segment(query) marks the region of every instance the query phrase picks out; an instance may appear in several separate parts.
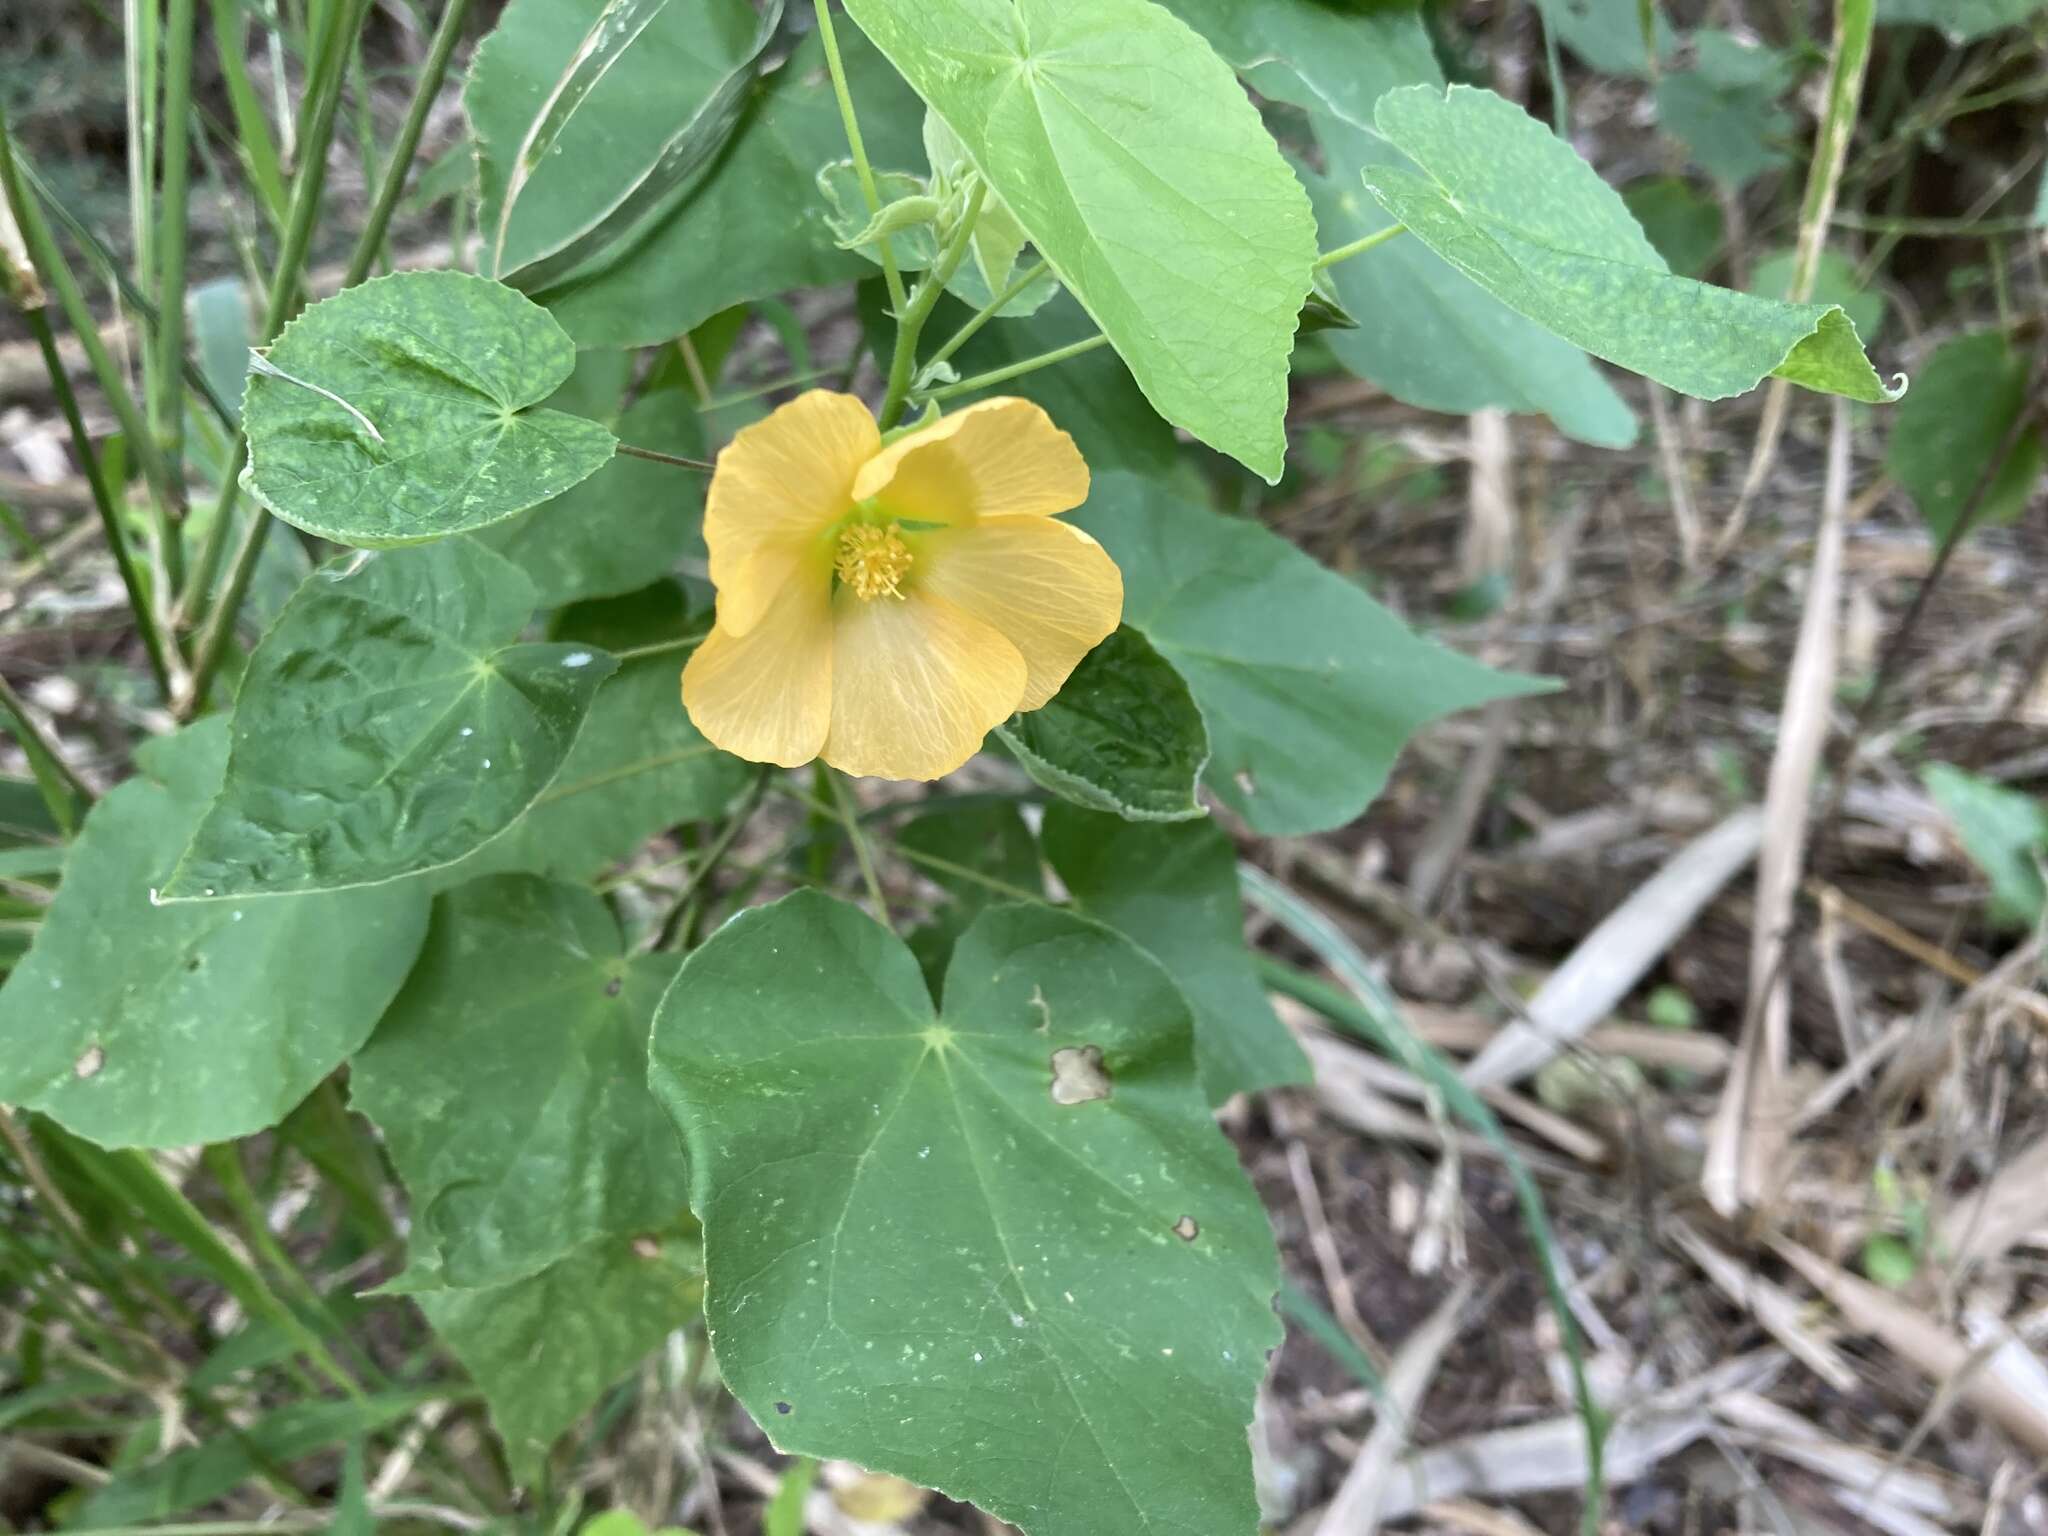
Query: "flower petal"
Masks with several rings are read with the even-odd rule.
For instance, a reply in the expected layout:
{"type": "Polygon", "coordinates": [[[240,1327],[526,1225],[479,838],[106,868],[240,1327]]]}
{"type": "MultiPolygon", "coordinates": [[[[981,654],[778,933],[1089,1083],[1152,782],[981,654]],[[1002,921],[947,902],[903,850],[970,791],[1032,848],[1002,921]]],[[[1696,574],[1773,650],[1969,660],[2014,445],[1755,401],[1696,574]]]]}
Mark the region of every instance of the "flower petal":
{"type": "Polygon", "coordinates": [[[897,599],[863,600],[842,589],[835,602],[834,660],[830,731],[821,754],[829,764],[855,776],[931,780],[953,771],[975,754],[987,733],[1013,713],[1024,690],[1027,669],[1020,653],[998,631],[946,600],[918,590],[897,599]]]}
{"type": "Polygon", "coordinates": [[[733,636],[720,622],[690,658],[682,674],[682,701],[697,729],[717,747],[748,760],[795,768],[817,757],[825,742],[832,711],[833,631],[829,574],[803,574],[786,583],[761,620],[745,636],[733,636]]]}
{"type": "Polygon", "coordinates": [[[957,525],[981,517],[1054,515],[1080,506],[1089,492],[1089,471],[1073,442],[1038,405],[1015,397],[982,401],[900,439],[869,460],[854,484],[855,500],[875,498],[901,519],[957,525]]]}
{"type": "Polygon", "coordinates": [[[861,468],[880,448],[879,434],[868,408],[853,396],[819,390],[807,392],[737,433],[719,455],[708,494],[703,525],[720,626],[732,637],[744,636],[761,620],[822,529],[850,509],[854,481],[861,468]]]}
{"type": "Polygon", "coordinates": [[[1117,627],[1123,606],[1123,584],[1119,569],[1103,547],[1082,530],[1050,517],[1000,517],[969,527],[939,530],[920,540],[919,589],[955,603],[1001,632],[1021,652],[1028,670],[1021,710],[1038,709],[1056,693],[1083,657],[1117,627]]]}

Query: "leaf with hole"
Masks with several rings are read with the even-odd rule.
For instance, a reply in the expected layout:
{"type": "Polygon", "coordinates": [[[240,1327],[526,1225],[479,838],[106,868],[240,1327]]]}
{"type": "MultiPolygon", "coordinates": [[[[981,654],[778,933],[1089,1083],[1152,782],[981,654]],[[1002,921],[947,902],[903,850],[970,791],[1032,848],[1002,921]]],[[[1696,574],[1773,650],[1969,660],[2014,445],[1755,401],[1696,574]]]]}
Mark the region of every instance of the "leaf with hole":
{"type": "Polygon", "coordinates": [[[1767,377],[1782,377],[1807,388],[1872,403],[1896,399],[1904,387],[1887,387],[1870,363],[1847,315],[1838,306],[1786,303],[1706,285],[1671,273],[1617,194],[1566,144],[1512,103],[1486,90],[1454,85],[1446,92],[1418,86],[1391,92],[1377,103],[1376,121],[1381,134],[1419,167],[1419,173],[1387,165],[1367,167],[1365,185],[1405,228],[1511,308],[1591,353],[1687,394],[1713,400],[1747,392],[1767,377]]]}
{"type": "Polygon", "coordinates": [[[1037,710],[1015,716],[997,730],[1001,739],[1036,783],[1077,804],[1134,820],[1181,820],[1205,814],[1194,794],[1209,753],[1208,733],[1185,683],[1139,631],[1124,624],[1089,653],[1051,702],[1037,710]]]}
{"type": "Polygon", "coordinates": [[[531,1276],[593,1239],[662,1230],[685,1205],[687,1171],[678,1141],[646,1087],[644,1061],[649,1020],[678,963],[674,954],[626,954],[616,920],[592,891],[521,876],[500,876],[473,882],[439,898],[424,950],[414,973],[350,1071],[352,1105],[376,1123],[412,1202],[407,1270],[386,1289],[411,1291],[484,1288],[531,1276]]]}
{"type": "Polygon", "coordinates": [[[1493,700],[1548,690],[1543,680],[1497,672],[1418,636],[1363,591],[1254,522],[1219,515],[1165,487],[1125,473],[1096,476],[1089,501],[1073,519],[1106,546],[1126,576],[1125,618],[1183,676],[1207,725],[1212,750],[1204,780],[1216,796],[1263,834],[1290,835],[1326,830],[1357,817],[1383,787],[1392,762],[1412,732],[1431,719],[1493,700]]]}
{"type": "Polygon", "coordinates": [[[986,912],[958,942],[937,1014],[911,952],[857,909],[819,894],[801,893],[739,915],[690,956],[656,1016],[650,1078],[688,1143],[707,1264],[706,1314],[726,1382],[783,1451],[857,1462],[972,1501],[1034,1536],[1242,1536],[1258,1523],[1246,1429],[1266,1353],[1281,1337],[1271,1303],[1279,1274],[1264,1214],[1199,1090],[1187,1007],[1162,969],[1123,938],[1066,912],[1016,905],[986,912]]]}
{"type": "Polygon", "coordinates": [[[164,900],[200,900],[285,895],[377,884],[453,864],[502,833],[554,781],[615,658],[592,646],[517,641],[534,608],[532,584],[511,564],[466,539],[341,558],[311,576],[252,654],[236,705],[228,770],[219,795],[163,888],[164,900]]]}
{"type": "Polygon", "coordinates": [[[227,722],[216,718],[141,747],[137,774],[97,803],[66,859],[64,882],[43,917],[33,947],[0,988],[0,1101],[45,1113],[80,1135],[107,1147],[163,1147],[227,1141],[274,1125],[366,1039],[413,964],[427,925],[427,893],[404,887],[316,896],[289,903],[255,901],[157,906],[151,888],[191,835],[220,784],[228,753],[227,722]]]}
{"type": "Polygon", "coordinates": [[[938,7],[916,0],[852,0],[847,9],[951,130],[1062,281],[1101,326],[1160,415],[1274,482],[1282,469],[1289,355],[1316,251],[1314,225],[1305,199],[1235,76],[1196,34],[1149,0],[1100,0],[1081,8],[1061,0],[971,0],[938,7]]]}
{"type": "Polygon", "coordinates": [[[459,271],[409,272],[364,283],[310,307],[279,336],[250,376],[243,406],[250,453],[243,483],[260,502],[288,522],[334,542],[369,547],[417,543],[487,526],[555,496],[600,470],[613,456],[617,441],[603,425],[539,405],[571,374],[575,344],[545,311],[509,288],[459,271]]]}
{"type": "Polygon", "coordinates": [[[1138,826],[1058,804],[1048,810],[1041,830],[1046,857],[1082,912],[1125,935],[1159,961],[1180,987],[1194,1014],[1198,1071],[1211,1104],[1221,1104],[1234,1094],[1309,1081],[1309,1061],[1272,1010],[1246,944],[1235,847],[1213,820],[1180,826],[1138,826]]]}

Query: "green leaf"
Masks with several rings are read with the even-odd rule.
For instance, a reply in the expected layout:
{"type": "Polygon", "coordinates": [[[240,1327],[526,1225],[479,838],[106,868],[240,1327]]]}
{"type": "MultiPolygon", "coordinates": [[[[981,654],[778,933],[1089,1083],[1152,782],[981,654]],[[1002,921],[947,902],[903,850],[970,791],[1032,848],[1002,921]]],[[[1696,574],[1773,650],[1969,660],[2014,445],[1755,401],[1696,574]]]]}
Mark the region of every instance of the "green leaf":
{"type": "Polygon", "coordinates": [[[1965,852],[1989,878],[1992,890],[1988,913],[1995,925],[2030,928],[2041,923],[2048,906],[2048,887],[2041,869],[2048,856],[2048,806],[2035,798],[1945,764],[1931,764],[1922,772],[1923,783],[1953,824],[1965,852]]]}
{"type": "Polygon", "coordinates": [[[376,884],[451,864],[505,831],[557,776],[600,684],[617,665],[612,657],[587,645],[516,643],[534,607],[531,583],[506,561],[468,540],[455,540],[415,549],[343,557],[315,572],[253,654],[233,716],[233,748],[223,789],[163,889],[165,901],[290,894],[376,884]]]}
{"type": "Polygon", "coordinates": [[[492,187],[497,217],[486,228],[485,270],[530,291],[565,284],[605,270],[636,248],[686,201],[698,174],[716,156],[739,121],[758,65],[782,24],[783,0],[766,0],[757,14],[737,5],[693,7],[697,37],[717,36],[721,19],[727,26],[708,55],[715,73],[702,91],[677,92],[677,77],[708,57],[701,50],[664,56],[655,47],[637,47],[668,0],[614,0],[591,28],[504,165],[504,185],[492,187]],[[597,90],[646,89],[638,114],[582,112],[597,90]],[[552,194],[537,218],[526,221],[527,242],[511,243],[528,191],[543,178],[552,194]],[[636,128],[656,127],[653,141],[635,142],[613,131],[629,117],[636,128]],[[653,104],[681,110],[644,111],[653,104]]]}
{"type": "MultiPolygon", "coordinates": [[[[630,854],[664,828],[717,817],[753,778],[753,767],[716,749],[699,734],[680,701],[679,675],[689,649],[682,646],[626,661],[600,688],[562,770],[509,830],[443,876],[444,885],[491,872],[519,870],[567,880],[583,880],[630,854]]],[[[625,647],[660,644],[708,627],[709,614],[693,620],[679,587],[666,582],[644,593],[565,610],[554,630],[554,638],[625,647]]]]}
{"type": "MultiPolygon", "coordinates": [[[[818,38],[806,37],[780,69],[754,80],[725,149],[689,186],[684,201],[610,266],[535,292],[582,346],[643,346],[670,341],[737,303],[807,287],[857,279],[871,269],[860,256],[837,249],[824,219],[828,206],[814,179],[821,164],[846,155],[844,133],[818,38]]],[[[566,221],[576,208],[595,207],[615,184],[593,167],[639,164],[710,95],[752,35],[756,16],[744,0],[700,0],[664,6],[584,102],[565,138],[587,135],[594,152],[556,157],[571,174],[540,188],[538,175],[522,199],[560,194],[575,201],[563,211],[519,215],[566,221]],[[632,152],[614,161],[609,144],[625,144],[632,152]]],[[[484,192],[482,226],[492,230],[512,159],[574,53],[606,7],[606,0],[513,0],[477,51],[463,99],[476,137],[484,192]]],[[[921,110],[902,83],[859,34],[844,28],[842,50],[870,156],[880,166],[916,164],[921,110]]]]}
{"type": "Polygon", "coordinates": [[[806,1500],[816,1479],[819,1464],[810,1458],[797,1458],[785,1469],[775,1494],[762,1515],[762,1536],[805,1536],[808,1527],[805,1515],[806,1500]]]}
{"type": "Polygon", "coordinates": [[[1204,778],[1212,792],[1263,834],[1289,835],[1326,830],[1356,818],[1378,793],[1406,738],[1428,720],[1489,701],[1547,690],[1542,680],[1496,672],[1416,635],[1353,583],[1333,574],[1258,524],[1213,513],[1156,484],[1119,474],[1096,477],[1090,500],[1074,520],[1103,543],[1125,573],[1125,616],[1184,677],[1208,726],[1212,754],[1204,778]]]}
{"type": "MultiPolygon", "coordinates": [[[[1859,285],[1857,264],[1839,251],[1823,248],[1817,264],[1811,298],[1814,302],[1841,306],[1856,328],[1860,338],[1874,339],[1882,327],[1886,314],[1886,302],[1882,292],[1859,285]]],[[[1783,298],[1790,293],[1797,254],[1793,248],[1781,248],[1766,253],[1756,262],[1751,275],[1751,290],[1766,297],[1783,298]]]]}
{"type": "Polygon", "coordinates": [[[439,1336],[482,1391],[516,1476],[530,1484],[543,1464],[547,1450],[595,1401],[673,1331],[686,1325],[701,1307],[701,1255],[688,1222],[685,1230],[665,1236],[607,1236],[575,1249],[538,1273],[495,1288],[437,1291],[414,1298],[439,1336]]]}
{"type": "MultiPolygon", "coordinates": [[[[707,476],[631,455],[619,455],[588,479],[557,498],[477,534],[478,540],[520,567],[534,583],[542,607],[632,592],[674,569],[681,557],[701,549],[701,513],[707,476]]],[[[627,443],[671,454],[703,459],[708,447],[702,423],[681,390],[665,389],[645,394],[621,415],[616,394],[600,418],[627,443]]]]}
{"type": "Polygon", "coordinates": [[[656,1017],[650,1079],[686,1136],[707,1255],[706,1312],[726,1382],[783,1451],[851,1460],[972,1501],[1034,1536],[1245,1536],[1258,1522],[1245,1429],[1266,1353],[1281,1337],[1271,1304],[1279,1273],[1265,1217],[1197,1087],[1188,1010],[1163,970],[1124,939],[1068,913],[1022,905],[987,912],[959,942],[937,1019],[915,961],[899,941],[849,905],[806,891],[738,916],[689,958],[656,1017]]]}
{"type": "Polygon", "coordinates": [[[421,542],[487,526],[559,494],[602,468],[613,456],[617,441],[601,424],[539,407],[575,366],[574,344],[549,314],[511,289],[459,271],[410,272],[370,281],[310,307],[282,333],[250,377],[244,407],[250,449],[244,484],[262,504],[290,523],[334,542],[370,547],[421,542]]]}
{"type": "Polygon", "coordinates": [[[428,917],[425,892],[401,888],[308,897],[299,902],[223,902],[197,906],[155,906],[150,887],[191,835],[220,783],[228,752],[226,721],[216,718],[145,746],[136,754],[140,773],[98,802],[69,853],[63,885],[49,907],[30,952],[0,990],[0,1101],[41,1111],[81,1135],[108,1147],[158,1147],[230,1140],[272,1126],[367,1038],[417,955],[428,917]]]}
{"type": "MultiPolygon", "coordinates": [[[[1638,433],[1634,414],[1586,354],[1503,304],[1423,242],[1403,237],[1325,270],[1345,308],[1360,320],[1360,328],[1320,339],[1349,371],[1379,385],[1405,404],[1461,414],[1491,407],[1545,414],[1567,435],[1596,446],[1626,447],[1638,433]]],[[[1325,248],[1335,248],[1381,230],[1395,222],[1365,193],[1360,176],[1374,167],[1406,165],[1377,135],[1326,115],[1311,117],[1327,174],[1296,168],[1310,191],[1325,248]]]]}
{"type": "Polygon", "coordinates": [[[1205,814],[1194,793],[1209,752],[1208,732],[1186,684],[1140,632],[1125,624],[1089,653],[1057,695],[1041,709],[1015,716],[997,731],[1033,780],[1074,803],[1137,821],[1180,820],[1205,814]]]}
{"type": "MultiPolygon", "coordinates": [[[[1907,490],[1936,538],[1946,538],[1965,511],[1973,492],[2028,400],[2029,358],[1999,331],[1987,330],[1960,335],[1943,344],[1924,362],[1914,388],[1892,421],[1886,469],[1907,490]]],[[[2023,512],[2038,478],[2043,460],[2043,432],[2037,428],[2025,431],[1984,492],[1973,521],[1976,526],[2013,521],[2023,512]]]]}
{"type": "Polygon", "coordinates": [[[1218,1106],[1236,1093],[1310,1081],[1309,1061],[1272,1009],[1246,944],[1234,846],[1213,821],[1166,827],[1135,825],[1057,804],[1048,810],[1041,830],[1046,856],[1082,912],[1123,934],[1151,954],[1176,981],[1194,1013],[1197,1066],[1208,1100],[1218,1106]]]}
{"type": "Polygon", "coordinates": [[[1418,82],[1441,83],[1441,74],[1418,0],[1373,0],[1369,5],[1333,5],[1324,0],[1160,0],[1170,10],[1198,32],[1264,97],[1334,116],[1358,128],[1371,129],[1373,104],[1389,89],[1418,82]]]}
{"type": "MultiPolygon", "coordinates": [[[[878,233],[891,234],[891,254],[901,272],[921,272],[936,265],[966,205],[957,194],[947,199],[926,193],[927,181],[909,173],[886,171],[876,173],[879,193],[887,206],[870,218],[853,161],[832,161],[819,170],[819,184],[831,207],[827,221],[842,248],[855,249],[879,266],[878,233]]],[[[977,312],[1007,285],[1025,238],[1014,217],[993,193],[987,198],[970,243],[978,259],[963,262],[948,282],[946,291],[977,312]],[[986,272],[1005,261],[999,286],[991,287],[986,272]]],[[[1058,291],[1058,281],[1048,271],[996,311],[1002,317],[1022,317],[1034,313],[1058,291]]],[[[926,121],[944,127],[934,115],[926,121]]]]}
{"type": "Polygon", "coordinates": [[[252,1422],[223,1431],[217,1438],[172,1451],[163,1458],[129,1470],[92,1494],[76,1517],[81,1526],[118,1527],[163,1519],[214,1501],[267,1470],[279,1468],[340,1443],[393,1425],[432,1399],[446,1394],[443,1386],[382,1393],[355,1399],[298,1401],[271,1410],[252,1422]]]}
{"type": "Polygon", "coordinates": [[[687,1174],[680,1147],[646,1088],[643,1067],[649,1019],[678,962],[672,954],[624,954],[617,923],[594,892],[522,876],[500,876],[471,883],[439,898],[424,950],[411,978],[351,1070],[351,1103],[378,1125],[412,1202],[408,1269],[389,1290],[490,1287],[531,1275],[592,1239],[664,1229],[684,1204],[687,1174]]]}
{"type": "Polygon", "coordinates": [[[918,814],[894,833],[895,848],[950,898],[930,922],[913,932],[907,940],[933,990],[937,990],[960,934],[988,907],[1010,900],[1045,900],[1044,879],[1037,843],[1016,802],[999,797],[957,796],[922,801],[918,814]]]}
{"type": "Polygon", "coordinates": [[[1792,162],[1787,148],[1795,129],[1793,117],[1777,105],[1797,73],[1790,55],[1764,46],[1749,44],[1722,30],[1703,28],[1692,34],[1696,60],[1689,71],[1663,73],[1653,92],[1660,124],[1688,147],[1694,160],[1713,177],[1735,188],[1792,162]]]}
{"type": "Polygon", "coordinates": [[[1421,167],[1422,175],[1387,166],[1367,167],[1365,184],[1397,220],[1503,302],[1587,351],[1687,394],[1714,400],[1745,392],[1769,376],[1870,403],[1895,400],[1903,387],[1887,388],[1869,362],[1846,315],[1837,306],[1784,304],[1672,275],[1621,200],[1571,148],[1513,104],[1485,90],[1455,85],[1445,94],[1423,86],[1388,93],[1377,106],[1380,133],[1421,167]]]}
{"type": "Polygon", "coordinates": [[[2005,28],[2020,26],[2043,8],[2043,0],[1877,0],[1877,22],[1890,25],[1919,25],[1938,28],[1954,42],[1963,43],[2005,28]]]}
{"type": "Polygon", "coordinates": [[[1055,271],[1103,329],[1160,415],[1275,482],[1284,460],[1288,357],[1315,253],[1313,224],[1304,197],[1233,74],[1193,32],[1148,0],[1096,0],[1084,8],[1057,0],[962,0],[940,7],[918,0],[851,0],[849,12],[961,141],[1055,271]]]}
{"type": "Polygon", "coordinates": [[[1560,42],[1594,69],[1604,73],[1641,77],[1651,74],[1651,40],[1660,60],[1669,53],[1674,38],[1670,27],[1659,12],[1653,16],[1653,39],[1645,39],[1640,10],[1641,0],[1535,0],[1547,27],[1553,28],[1560,42]]]}
{"type": "Polygon", "coordinates": [[[1724,238],[1725,218],[1718,202],[1696,190],[1681,177],[1667,176],[1641,179],[1622,189],[1623,202],[1670,268],[1683,276],[1698,277],[1714,262],[1724,238]]]}

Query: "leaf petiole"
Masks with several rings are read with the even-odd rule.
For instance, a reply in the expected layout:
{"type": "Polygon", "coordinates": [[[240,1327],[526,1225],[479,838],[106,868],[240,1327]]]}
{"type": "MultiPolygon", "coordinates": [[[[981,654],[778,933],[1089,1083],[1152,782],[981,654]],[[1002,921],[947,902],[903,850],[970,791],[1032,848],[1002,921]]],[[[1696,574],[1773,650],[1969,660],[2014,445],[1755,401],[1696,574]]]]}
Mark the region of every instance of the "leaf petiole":
{"type": "Polygon", "coordinates": [[[1321,271],[1351,258],[1365,253],[1390,240],[1405,231],[1406,226],[1400,223],[1394,223],[1383,229],[1367,235],[1357,240],[1320,254],[1313,264],[1313,270],[1321,271]]]}
{"type": "Polygon", "coordinates": [[[1025,375],[1087,353],[1109,344],[1109,336],[1099,333],[1094,336],[957,382],[929,392],[922,397],[927,400],[944,401],[1025,375]]]}
{"type": "Polygon", "coordinates": [[[709,461],[670,454],[625,443],[620,441],[616,447],[616,453],[705,473],[711,473],[715,466],[709,461]]]}

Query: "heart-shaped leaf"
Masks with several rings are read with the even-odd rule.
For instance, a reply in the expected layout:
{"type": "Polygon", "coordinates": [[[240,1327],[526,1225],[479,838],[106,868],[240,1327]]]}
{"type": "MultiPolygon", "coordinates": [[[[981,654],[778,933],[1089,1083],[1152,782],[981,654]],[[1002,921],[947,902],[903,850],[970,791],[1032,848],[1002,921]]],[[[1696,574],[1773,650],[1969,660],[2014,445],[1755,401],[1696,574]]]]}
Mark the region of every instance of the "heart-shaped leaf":
{"type": "Polygon", "coordinates": [[[819,894],[801,893],[737,917],[690,957],[656,1016],[651,1082],[685,1134],[707,1254],[706,1314],[725,1381],[783,1450],[852,1460],[969,1499],[1036,1536],[1242,1536],[1258,1523],[1245,1430],[1267,1349],[1277,1342],[1275,1257],[1263,1212],[1212,1120],[1195,1078],[1188,1008],[1160,966],[1112,932],[1051,908],[1015,906],[988,911],[958,941],[937,1016],[911,951],[857,910],[819,894]]]}
{"type": "Polygon", "coordinates": [[[261,502],[286,521],[335,542],[370,547],[420,542],[483,527],[555,496],[599,470],[613,457],[617,439],[596,422],[538,406],[571,375],[575,346],[550,314],[508,287],[458,271],[404,273],[367,282],[310,307],[280,335],[252,372],[243,408],[250,449],[244,483],[261,502]]]}
{"type": "Polygon", "coordinates": [[[614,657],[592,646],[516,642],[534,607],[532,585],[514,566],[464,538],[418,548],[341,557],[310,577],[254,652],[237,701],[226,783],[163,889],[165,901],[291,894],[375,884],[447,866],[504,832],[552,781],[568,755],[598,686],[616,668],[614,657]]]}

